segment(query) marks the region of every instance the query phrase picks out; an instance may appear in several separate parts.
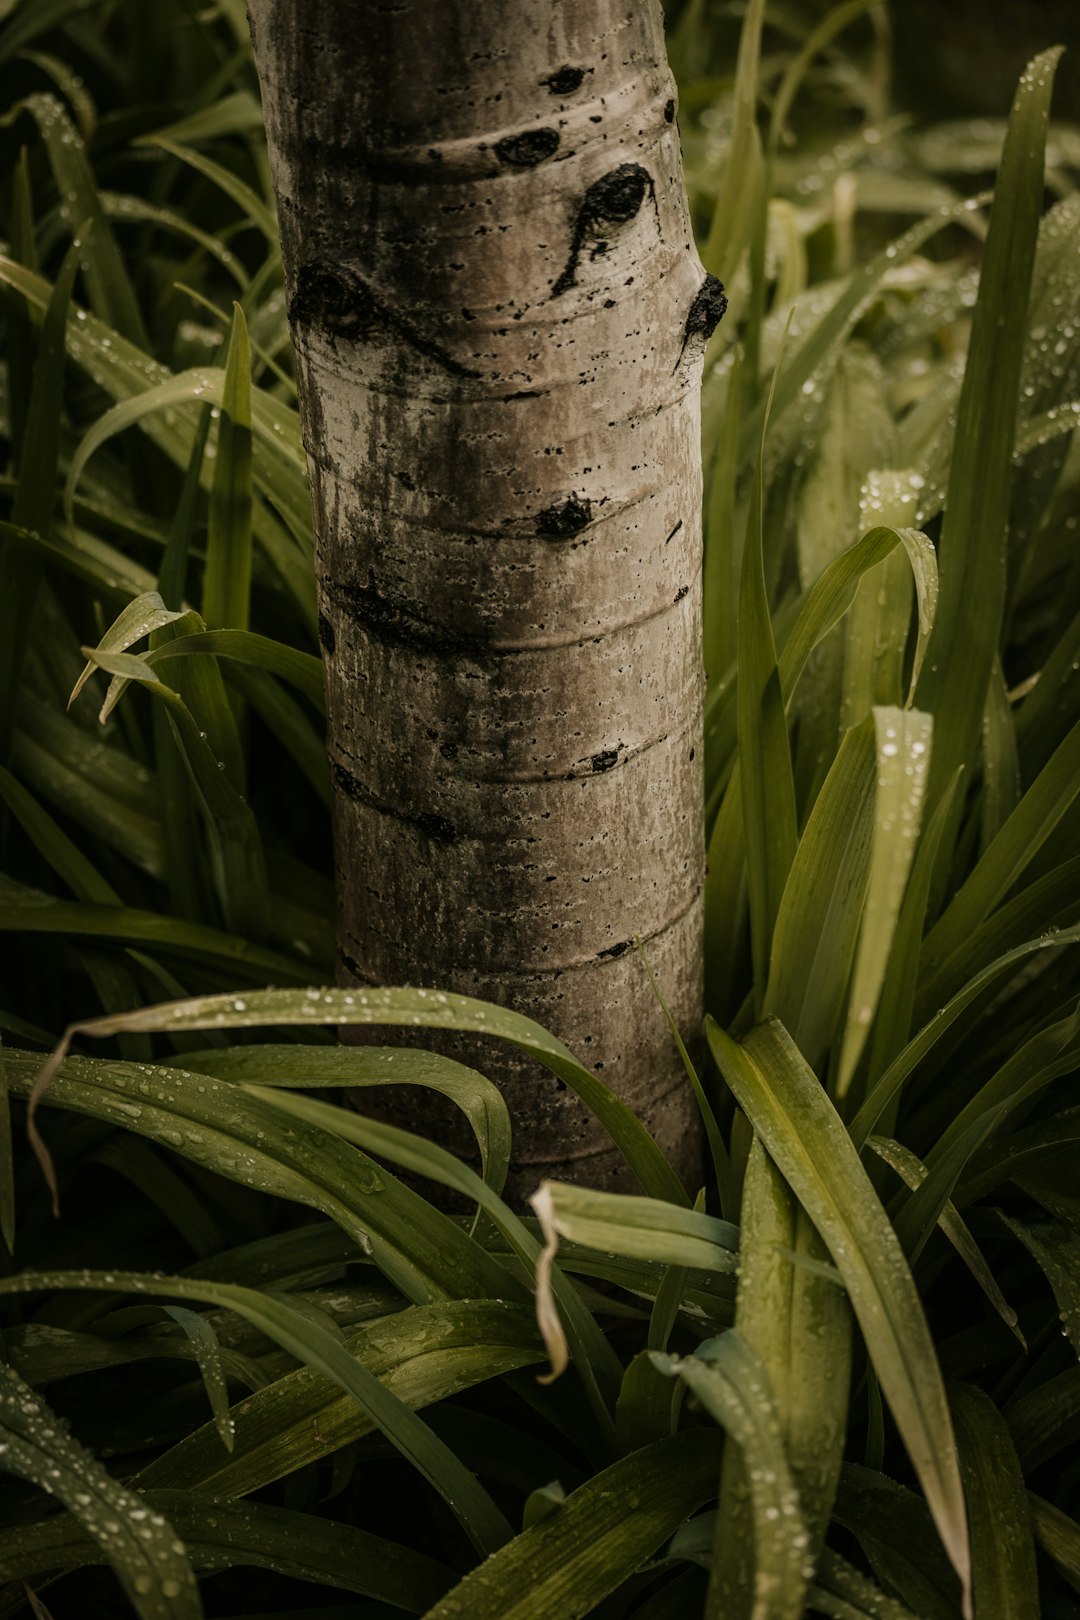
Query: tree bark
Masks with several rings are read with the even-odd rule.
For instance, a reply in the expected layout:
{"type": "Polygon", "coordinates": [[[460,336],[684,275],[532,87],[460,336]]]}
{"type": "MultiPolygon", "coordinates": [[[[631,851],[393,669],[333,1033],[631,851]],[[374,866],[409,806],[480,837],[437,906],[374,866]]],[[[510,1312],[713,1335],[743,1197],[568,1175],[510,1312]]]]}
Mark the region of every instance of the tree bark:
{"type": "MultiPolygon", "coordinates": [[[[692,1098],[633,941],[638,937],[684,1031],[700,1023],[702,897],[699,380],[704,344],[723,311],[722,288],[702,271],[692,240],[659,6],[639,0],[249,0],[263,96],[312,489],[335,810],[339,958],[344,982],[433,984],[506,1004],[539,1019],[618,1090],[681,1169],[697,1174],[698,1139],[692,1098]]],[[[620,1186],[619,1156],[574,1098],[537,1069],[474,1043],[470,1056],[505,1085],[516,1127],[513,1190],[528,1193],[545,1173],[620,1186]]]]}

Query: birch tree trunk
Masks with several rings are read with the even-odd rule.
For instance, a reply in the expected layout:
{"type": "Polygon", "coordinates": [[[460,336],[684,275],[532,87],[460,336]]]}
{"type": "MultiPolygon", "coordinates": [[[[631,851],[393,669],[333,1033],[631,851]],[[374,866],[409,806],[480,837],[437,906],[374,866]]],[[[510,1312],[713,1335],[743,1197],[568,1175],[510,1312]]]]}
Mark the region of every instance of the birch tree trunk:
{"type": "MultiPolygon", "coordinates": [[[[720,284],[705,276],[693,246],[659,6],[646,0],[248,0],[270,147],[312,488],[335,809],[339,957],[343,982],[436,984],[508,1005],[545,1023],[636,1109],[677,1164],[696,1175],[694,1105],[633,940],[639,938],[684,1030],[700,1023],[702,897],[699,379],[704,343],[725,308],[720,284]]],[[[475,1044],[470,1055],[504,1084],[516,1125],[513,1190],[528,1194],[545,1173],[621,1186],[618,1155],[573,1097],[542,1071],[475,1044]]]]}

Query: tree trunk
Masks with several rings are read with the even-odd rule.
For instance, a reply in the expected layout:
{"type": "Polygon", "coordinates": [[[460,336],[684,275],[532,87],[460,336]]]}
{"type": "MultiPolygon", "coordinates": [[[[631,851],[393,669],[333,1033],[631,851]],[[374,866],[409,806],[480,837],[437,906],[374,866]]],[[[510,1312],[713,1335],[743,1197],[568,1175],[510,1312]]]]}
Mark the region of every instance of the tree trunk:
{"type": "MultiPolygon", "coordinates": [[[[539,1019],[620,1092],[682,1169],[697,1175],[695,1109],[633,940],[638,937],[684,1031],[700,1022],[702,898],[699,377],[704,344],[725,306],[719,284],[704,275],[692,242],[659,6],[642,0],[249,0],[276,194],[313,501],[335,811],[339,956],[344,982],[436,984],[508,1005],[539,1019]]],[[[513,1189],[528,1193],[545,1173],[619,1186],[619,1161],[606,1137],[550,1076],[474,1042],[470,1056],[504,1084],[517,1129],[513,1189]]]]}

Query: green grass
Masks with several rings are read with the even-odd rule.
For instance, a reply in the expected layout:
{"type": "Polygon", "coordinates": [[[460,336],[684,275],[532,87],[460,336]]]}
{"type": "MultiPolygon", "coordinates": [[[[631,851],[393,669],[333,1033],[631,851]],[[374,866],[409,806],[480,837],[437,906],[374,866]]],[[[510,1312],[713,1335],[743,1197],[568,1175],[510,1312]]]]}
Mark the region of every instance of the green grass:
{"type": "Polygon", "coordinates": [[[748,6],[742,22],[690,0],[671,31],[692,210],[704,259],[727,283],[732,311],[711,342],[704,389],[708,1064],[694,1079],[710,1149],[707,1185],[684,1189],[638,1122],[569,1051],[527,1019],[455,995],[332,991],[332,878],[309,512],[271,198],[244,8],[22,1],[0,18],[4,475],[0,479],[0,1031],[1,1441],[0,1616],[308,1616],[639,1620],[1080,1616],[1080,679],[1080,454],[1080,131],[1047,125],[1054,55],[1025,74],[1008,122],[917,126],[888,101],[889,44],[880,8],[850,0],[811,26],[798,8],[748,6]],[[512,1127],[498,1089],[474,1069],[391,1042],[398,1026],[483,1030],[533,1055],[598,1113],[639,1180],[638,1198],[549,1185],[526,1216],[502,1201],[512,1127]],[[476,1140],[478,1171],[429,1142],[334,1105],[339,1088],[425,1085],[462,1111],[476,1140]],[[384,1026],[387,1046],[339,1047],[334,1029],[384,1026]],[[415,1187],[451,1188],[456,1215],[415,1187]]]}

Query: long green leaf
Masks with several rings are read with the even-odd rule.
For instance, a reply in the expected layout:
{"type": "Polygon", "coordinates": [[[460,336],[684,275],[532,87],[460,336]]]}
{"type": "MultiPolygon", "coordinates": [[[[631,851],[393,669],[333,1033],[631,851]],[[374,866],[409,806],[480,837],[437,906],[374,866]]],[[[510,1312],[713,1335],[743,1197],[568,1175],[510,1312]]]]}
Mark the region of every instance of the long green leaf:
{"type": "MultiPolygon", "coordinates": [[[[0,1461],[5,1471],[23,1476],[65,1503],[111,1564],[139,1620],[201,1620],[202,1606],[186,1550],[162,1513],[151,1511],[139,1495],[114,1480],[83,1446],[74,1440],[44,1402],[9,1368],[0,1364],[0,1461]]],[[[4,1554],[0,1552],[0,1574],[6,1575],[4,1554]]]]}
{"type": "Polygon", "coordinates": [[[111,1021],[104,1019],[73,1025],[70,1032],[101,1036],[127,1031],[222,1029],[281,1025],[314,1026],[397,1026],[452,1029],[499,1038],[533,1057],[576,1093],[604,1124],[649,1195],[685,1206],[690,1202],[674,1171],[637,1117],[558,1041],[530,1018],[463,995],[420,988],[379,988],[350,990],[257,991],[238,999],[231,995],[210,996],[146,1008],[111,1021]]]}
{"type": "MultiPolygon", "coordinates": [[[[753,1528],[753,1620],[801,1620],[810,1570],[807,1560],[807,1536],[802,1522],[800,1499],[785,1453],[780,1417],[765,1365],[735,1329],[700,1347],[694,1357],[675,1358],[653,1352],[652,1362],[661,1370],[680,1378],[739,1448],[749,1490],[753,1528]]],[[[729,1620],[731,1594],[716,1556],[705,1612],[707,1620],[729,1620]]],[[[718,1518],[716,1550],[720,1551],[729,1527],[718,1518]]]]}
{"type": "Polygon", "coordinates": [[[875,708],[873,712],[877,776],[874,804],[874,827],[867,888],[852,976],[837,1079],[837,1096],[845,1095],[863,1052],[885,978],[901,906],[918,842],[931,753],[933,722],[930,716],[914,710],[875,708]]]}
{"type": "Polygon", "coordinates": [[[941,545],[941,594],[928,659],[918,686],[918,706],[934,714],[936,729],[929,801],[934,804],[958,765],[974,766],[989,681],[998,647],[1006,590],[1005,540],[1013,447],[1028,305],[1042,201],[1046,134],[1052,85],[1060,49],[1039,55],[1022,75],[1014,101],[997,180],[955,430],[941,545]]]}
{"type": "Polygon", "coordinates": [[[444,1498],[481,1554],[491,1553],[511,1537],[510,1526],[472,1474],[416,1414],[389,1391],[339,1340],[294,1306],[253,1289],[207,1281],[127,1272],[55,1272],[25,1273],[0,1280],[0,1295],[69,1288],[115,1291],[208,1303],[235,1311],[295,1357],[343,1389],[444,1498]]]}
{"type": "Polygon", "coordinates": [[[241,306],[234,302],[232,330],[228,347],[210,499],[202,610],[208,628],[247,630],[250,613],[252,506],[252,445],[250,351],[246,324],[241,306]]]}
{"type": "Polygon", "coordinates": [[[1006,1423],[989,1397],[969,1384],[953,1388],[951,1403],[956,1428],[971,1530],[975,1612],[976,1620],[1039,1620],[1041,1609],[1031,1518],[1022,1473],[1006,1423]]]}
{"type": "MultiPolygon", "coordinates": [[[[282,1577],[315,1582],[375,1599],[415,1615],[422,1613],[444,1593],[454,1578],[448,1568],[417,1548],[404,1546],[351,1525],[263,1503],[231,1502],[199,1492],[154,1489],[143,1497],[152,1513],[166,1516],[184,1541],[194,1567],[208,1574],[242,1565],[265,1568],[282,1577]]],[[[66,1515],[6,1531],[6,1546],[0,1566],[8,1579],[30,1581],[97,1562],[95,1543],[66,1515]]]]}
{"type": "Polygon", "coordinates": [[[875,1369],[923,1489],[943,1543],[965,1589],[965,1613],[970,1611],[971,1567],[962,1489],[949,1412],[936,1352],[916,1288],[898,1242],[849,1137],[821,1087],[782,1026],[772,1020],[758,1027],[741,1047],[709,1019],[706,1024],[710,1046],[725,1079],[821,1235],[843,1279],[875,1369]]]}
{"type": "Polygon", "coordinates": [[[714,1490],[719,1460],[716,1436],[700,1429],[657,1442],[608,1467],[568,1496],[561,1507],[520,1535],[466,1578],[429,1611],[426,1620],[549,1620],[556,1616],[585,1615],[640,1566],[714,1490]]]}

